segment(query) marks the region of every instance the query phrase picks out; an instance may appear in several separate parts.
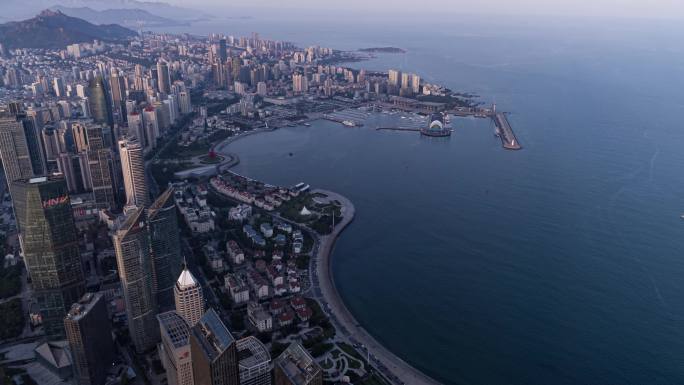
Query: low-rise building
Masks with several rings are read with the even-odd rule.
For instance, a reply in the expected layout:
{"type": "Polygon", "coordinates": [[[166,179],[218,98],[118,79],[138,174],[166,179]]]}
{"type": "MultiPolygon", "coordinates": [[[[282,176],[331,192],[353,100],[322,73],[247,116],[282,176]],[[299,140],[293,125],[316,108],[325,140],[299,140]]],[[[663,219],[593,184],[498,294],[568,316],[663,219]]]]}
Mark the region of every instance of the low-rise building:
{"type": "Polygon", "coordinates": [[[265,310],[263,308],[261,305],[255,302],[253,302],[248,305],[247,312],[248,318],[253,327],[260,332],[265,332],[273,330],[273,320],[271,314],[265,310]]]}

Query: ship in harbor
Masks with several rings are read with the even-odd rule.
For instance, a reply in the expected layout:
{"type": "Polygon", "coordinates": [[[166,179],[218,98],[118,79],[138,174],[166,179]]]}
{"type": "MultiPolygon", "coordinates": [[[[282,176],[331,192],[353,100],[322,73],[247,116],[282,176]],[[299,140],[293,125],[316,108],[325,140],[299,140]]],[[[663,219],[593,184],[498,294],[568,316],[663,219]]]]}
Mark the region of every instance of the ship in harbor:
{"type": "Polygon", "coordinates": [[[432,113],[429,118],[427,127],[421,129],[420,131],[422,135],[436,137],[446,137],[451,135],[451,129],[447,127],[445,123],[446,117],[444,113],[432,113]]]}

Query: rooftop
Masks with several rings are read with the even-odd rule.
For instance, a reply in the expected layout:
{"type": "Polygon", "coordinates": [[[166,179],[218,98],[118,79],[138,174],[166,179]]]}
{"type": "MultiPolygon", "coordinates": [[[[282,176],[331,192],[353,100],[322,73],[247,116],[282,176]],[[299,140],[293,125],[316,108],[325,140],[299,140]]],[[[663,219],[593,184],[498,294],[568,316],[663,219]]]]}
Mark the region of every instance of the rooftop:
{"type": "Polygon", "coordinates": [[[184,289],[198,286],[198,283],[196,279],[189,270],[188,270],[186,266],[180,275],[176,283],[179,288],[184,289]]]}
{"type": "Polygon", "coordinates": [[[239,367],[247,369],[266,364],[270,364],[271,358],[268,350],[255,336],[248,336],[248,337],[238,340],[237,345],[239,363],[239,367]]]}
{"type": "Polygon", "coordinates": [[[314,377],[320,373],[322,369],[320,367],[309,353],[298,343],[293,343],[274,361],[274,365],[280,367],[282,371],[288,378],[293,385],[308,384],[314,377]]]}
{"type": "Polygon", "coordinates": [[[224,351],[228,349],[235,340],[217,314],[214,309],[209,309],[200,320],[197,325],[193,327],[192,333],[198,341],[206,355],[212,360],[221,355],[224,351]]]}
{"type": "Polygon", "coordinates": [[[186,321],[175,311],[170,311],[164,313],[158,314],[157,318],[159,322],[162,335],[163,338],[168,338],[176,349],[185,346],[189,343],[189,327],[186,321]]]}

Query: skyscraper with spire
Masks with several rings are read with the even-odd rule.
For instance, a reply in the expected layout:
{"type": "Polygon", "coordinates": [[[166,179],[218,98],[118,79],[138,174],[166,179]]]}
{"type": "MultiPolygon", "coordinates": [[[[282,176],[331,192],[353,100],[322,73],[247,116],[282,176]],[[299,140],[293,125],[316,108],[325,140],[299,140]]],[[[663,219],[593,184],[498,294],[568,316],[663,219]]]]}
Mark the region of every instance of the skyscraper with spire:
{"type": "Polygon", "coordinates": [[[189,271],[186,265],[177,280],[174,289],[175,306],[178,314],[184,318],[191,327],[195,326],[204,314],[204,299],[202,287],[190,271],[189,271]]]}

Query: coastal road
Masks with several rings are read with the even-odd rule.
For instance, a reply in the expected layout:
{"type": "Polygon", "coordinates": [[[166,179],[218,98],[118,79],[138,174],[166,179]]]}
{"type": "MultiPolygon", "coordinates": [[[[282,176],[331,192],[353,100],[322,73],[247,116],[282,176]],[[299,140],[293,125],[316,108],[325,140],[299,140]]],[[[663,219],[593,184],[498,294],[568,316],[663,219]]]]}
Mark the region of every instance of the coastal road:
{"type": "Polygon", "coordinates": [[[312,190],[313,194],[317,192],[327,195],[331,200],[336,200],[341,203],[342,221],[338,223],[331,234],[320,237],[317,251],[315,255],[315,260],[318,290],[314,289],[313,294],[320,295],[319,302],[323,302],[323,310],[328,312],[332,321],[343,338],[356,345],[360,344],[367,349],[369,354],[372,358],[370,362],[395,384],[435,385],[439,383],[415,368],[388,350],[372,337],[358,322],[344,304],[335,286],[332,271],[331,256],[335,241],[340,234],[353,219],[355,212],[353,204],[346,198],[336,193],[324,190],[312,190]]]}

